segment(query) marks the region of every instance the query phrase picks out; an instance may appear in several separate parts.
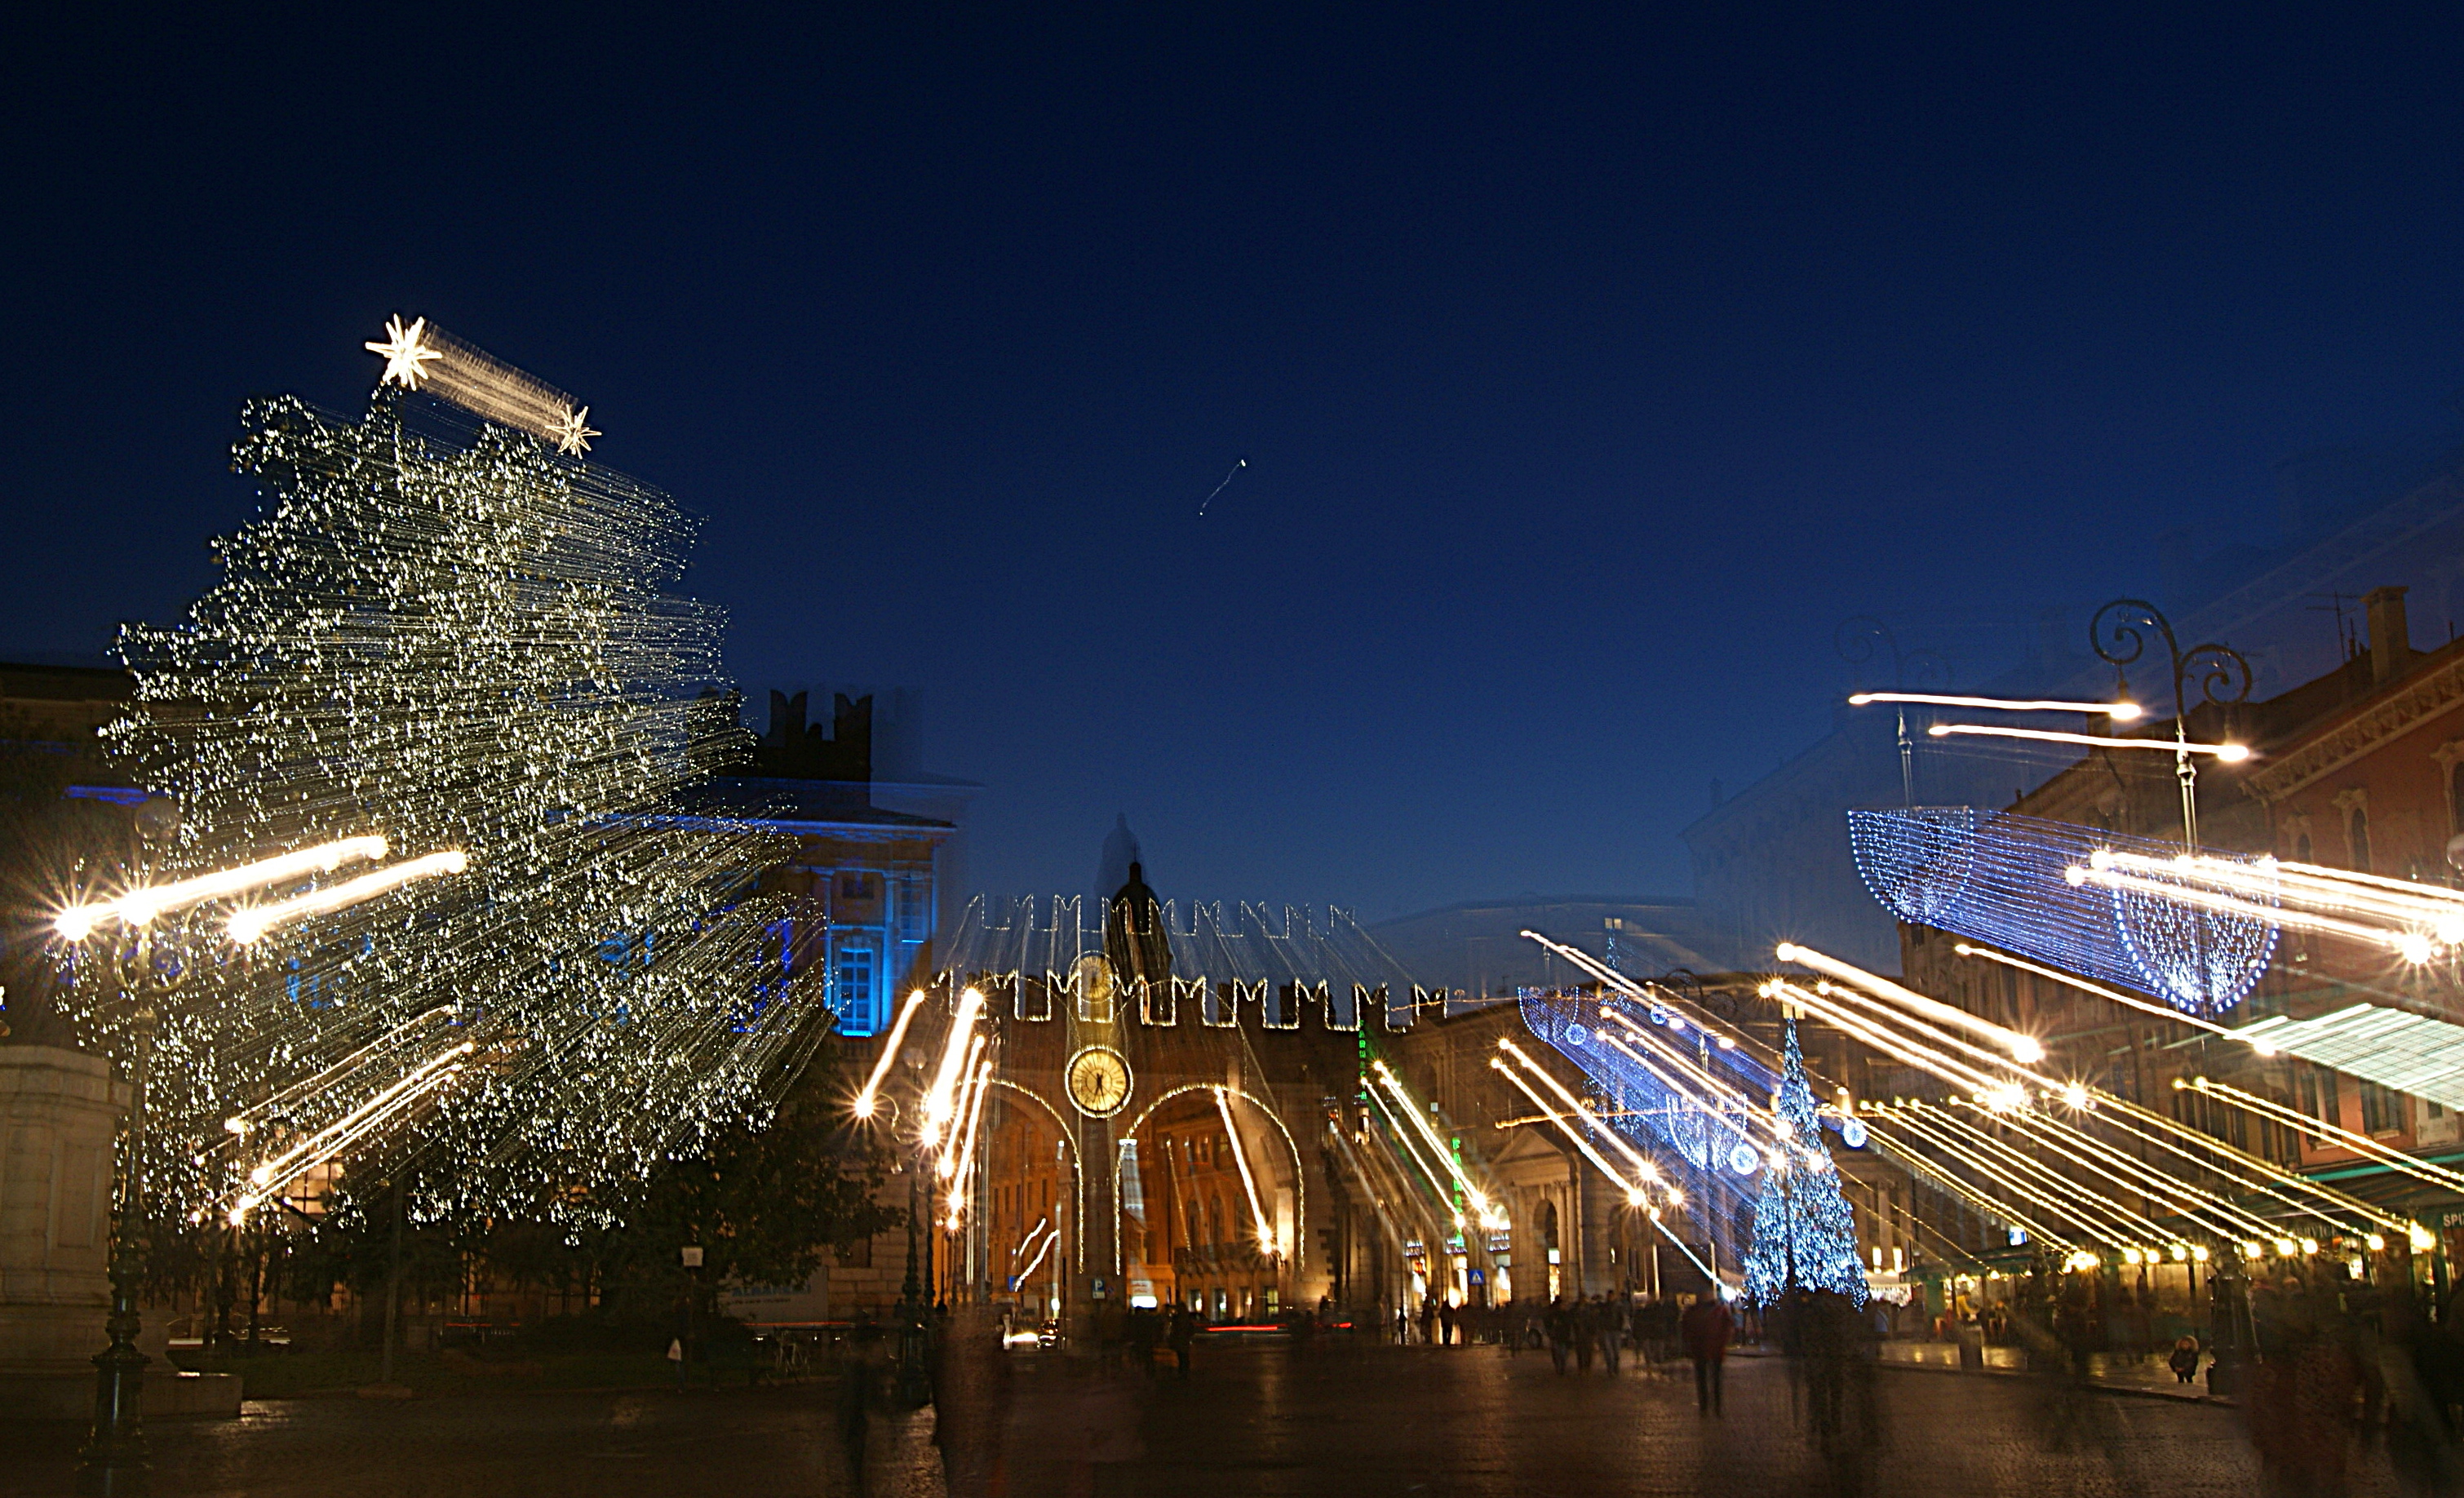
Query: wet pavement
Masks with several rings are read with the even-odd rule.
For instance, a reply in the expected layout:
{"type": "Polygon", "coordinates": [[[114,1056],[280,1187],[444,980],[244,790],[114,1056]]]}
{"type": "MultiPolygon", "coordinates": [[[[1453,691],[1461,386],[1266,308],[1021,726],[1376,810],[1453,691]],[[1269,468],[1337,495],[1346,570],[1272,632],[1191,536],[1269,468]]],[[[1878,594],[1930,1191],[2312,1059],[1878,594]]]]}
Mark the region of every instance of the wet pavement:
{"type": "MultiPolygon", "coordinates": [[[[1554,1374],[1546,1355],[1499,1349],[1201,1347],[1194,1377],[1148,1379],[1045,1354],[966,1355],[952,1363],[949,1413],[875,1414],[863,1498],[1070,1494],[1186,1498],[1519,1498],[1609,1494],[1797,1495],[1827,1492],[2243,1497],[2262,1487],[2240,1412],[2210,1403],[2058,1391],[2017,1377],[1880,1369],[1825,1451],[1792,1415],[1813,1401],[1778,1358],[1732,1359],[1724,1417],[1698,1417],[1690,1377],[1554,1374]],[[945,1484],[935,1426],[950,1438],[957,1484],[945,1484]]],[[[533,1394],[379,1403],[343,1399],[252,1403],[241,1421],[156,1425],[157,1495],[507,1495],[512,1498],[807,1494],[852,1497],[834,1389],[819,1384],[729,1393],[533,1394]]],[[[77,1434],[57,1427],[0,1424],[0,1495],[68,1492],[77,1434]]],[[[2394,1492],[2382,1458],[2357,1453],[2349,1490],[2360,1498],[2394,1492]]]]}

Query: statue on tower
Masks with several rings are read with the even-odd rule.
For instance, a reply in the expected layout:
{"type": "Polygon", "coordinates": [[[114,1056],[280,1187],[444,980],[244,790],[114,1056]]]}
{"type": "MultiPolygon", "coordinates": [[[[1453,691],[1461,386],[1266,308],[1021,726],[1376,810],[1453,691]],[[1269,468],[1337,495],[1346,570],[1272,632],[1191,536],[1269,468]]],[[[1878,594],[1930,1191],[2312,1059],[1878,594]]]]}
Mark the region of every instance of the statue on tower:
{"type": "Polygon", "coordinates": [[[1127,881],[1108,899],[1104,919],[1105,948],[1117,992],[1127,995],[1143,992],[1168,992],[1172,969],[1171,950],[1160,901],[1144,880],[1141,862],[1130,862],[1127,881]]]}

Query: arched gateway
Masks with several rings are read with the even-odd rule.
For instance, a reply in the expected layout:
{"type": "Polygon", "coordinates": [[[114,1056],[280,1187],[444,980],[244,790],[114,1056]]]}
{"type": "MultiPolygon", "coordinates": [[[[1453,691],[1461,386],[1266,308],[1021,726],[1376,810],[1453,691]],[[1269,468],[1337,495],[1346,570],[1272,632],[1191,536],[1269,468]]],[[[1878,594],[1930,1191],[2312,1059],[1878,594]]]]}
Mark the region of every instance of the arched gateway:
{"type": "Polygon", "coordinates": [[[1013,1303],[1028,1317],[1057,1315],[1080,1325],[1106,1306],[1188,1306],[1218,1321],[1262,1320],[1325,1297],[1393,1302],[1390,1258],[1360,1240],[1375,1225],[1345,1186],[1344,1135],[1357,1123],[1359,1081],[1374,1034],[1408,1026],[1415,1008],[1433,1002],[1344,914],[1198,906],[1184,914],[1156,898],[1133,863],[1129,880],[1104,906],[1100,927],[1083,927],[1079,900],[974,902],[967,911],[918,1021],[917,1052],[939,1053],[966,989],[979,992],[989,1078],[972,1169],[940,1217],[935,1289],[954,1301],[1013,1303]]]}

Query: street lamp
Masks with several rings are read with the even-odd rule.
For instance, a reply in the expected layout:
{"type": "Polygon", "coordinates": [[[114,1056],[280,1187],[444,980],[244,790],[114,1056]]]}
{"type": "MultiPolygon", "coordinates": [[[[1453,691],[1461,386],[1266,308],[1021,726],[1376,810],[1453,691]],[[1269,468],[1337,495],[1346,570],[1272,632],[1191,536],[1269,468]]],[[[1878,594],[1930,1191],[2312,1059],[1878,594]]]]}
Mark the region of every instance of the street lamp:
{"type": "Polygon", "coordinates": [[[2116,669],[2123,681],[2122,697],[2128,697],[2125,669],[2145,654],[2150,630],[2160,637],[2168,656],[2174,711],[2176,774],[2181,787],[2185,848],[2197,850],[2194,747],[2187,739],[2187,687],[2194,674],[2206,702],[2220,707],[2247,702],[2254,681],[2252,667],[2237,651],[2214,641],[2182,649],[2167,618],[2150,603],[2126,597],[2102,606],[2093,617],[2089,632],[2094,652],[2116,669]]]}
{"type": "MultiPolygon", "coordinates": [[[[126,949],[114,937],[115,963],[133,1004],[130,1107],[114,1167],[114,1226],[109,1270],[112,1291],[107,1348],[95,1357],[98,1378],[95,1423],[77,1470],[77,1490],[98,1498],[143,1493],[150,1469],[142,1416],[143,1375],[150,1360],[136,1348],[142,1321],[135,1297],[145,1269],[143,1158],[148,1119],[147,1084],[152,1045],[171,998],[190,978],[196,958],[188,926],[209,904],[334,870],[346,861],[384,858],[388,845],[381,834],[350,838],[166,884],[154,884],[159,849],[181,829],[179,804],[169,797],[151,797],[138,806],[135,819],[143,846],[136,887],[119,899],[64,910],[54,923],[62,938],[80,945],[112,921],[135,936],[126,949]],[[158,931],[170,918],[178,933],[168,977],[157,958],[158,931]]],[[[266,906],[245,907],[227,919],[224,936],[245,947],[274,924],[347,906],[420,877],[465,871],[466,855],[454,850],[409,861],[320,892],[266,906]]],[[[244,1196],[233,1225],[256,1201],[244,1196]]]]}

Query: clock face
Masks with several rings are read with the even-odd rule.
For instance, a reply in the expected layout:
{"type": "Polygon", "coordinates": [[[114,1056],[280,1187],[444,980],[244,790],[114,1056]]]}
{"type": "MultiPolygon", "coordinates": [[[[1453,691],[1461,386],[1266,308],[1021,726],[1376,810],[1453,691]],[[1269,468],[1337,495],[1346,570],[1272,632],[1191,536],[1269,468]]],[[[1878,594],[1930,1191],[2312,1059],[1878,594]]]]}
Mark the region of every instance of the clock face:
{"type": "Polygon", "coordinates": [[[1083,1112],[1099,1118],[1118,1112],[1131,1095],[1131,1074],[1125,1058],[1117,1051],[1104,1046],[1090,1046],[1076,1053],[1068,1062],[1066,1078],[1070,1100],[1083,1112]]]}

